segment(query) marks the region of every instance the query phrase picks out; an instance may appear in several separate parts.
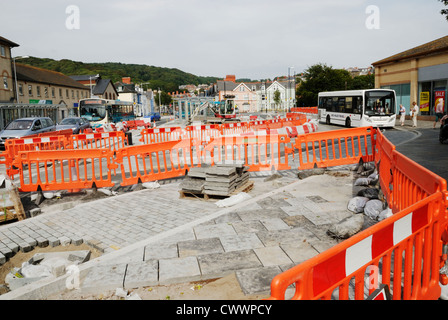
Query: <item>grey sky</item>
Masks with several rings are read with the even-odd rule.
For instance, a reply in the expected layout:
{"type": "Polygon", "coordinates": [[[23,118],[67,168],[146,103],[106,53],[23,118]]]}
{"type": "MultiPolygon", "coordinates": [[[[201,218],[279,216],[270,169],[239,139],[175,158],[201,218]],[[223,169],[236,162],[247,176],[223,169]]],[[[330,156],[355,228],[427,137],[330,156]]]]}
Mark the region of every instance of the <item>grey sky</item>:
{"type": "Polygon", "coordinates": [[[440,13],[444,5],[436,0],[241,0],[212,1],[208,0],[42,0],[2,1],[0,16],[0,35],[21,45],[13,50],[13,56],[27,55],[59,60],[64,58],[86,62],[115,62],[144,64],[178,69],[198,75],[223,77],[227,74],[235,74],[237,78],[271,78],[288,73],[288,67],[294,66],[293,72],[300,73],[310,66],[320,62],[339,68],[356,66],[365,67],[376,61],[394,54],[447,35],[448,23],[440,13]],[[365,24],[370,15],[365,10],[370,4],[379,8],[379,29],[368,29],[365,24]],[[79,10],[79,29],[68,29],[65,22],[73,16],[65,12],[68,5],[75,5],[79,10]]]}

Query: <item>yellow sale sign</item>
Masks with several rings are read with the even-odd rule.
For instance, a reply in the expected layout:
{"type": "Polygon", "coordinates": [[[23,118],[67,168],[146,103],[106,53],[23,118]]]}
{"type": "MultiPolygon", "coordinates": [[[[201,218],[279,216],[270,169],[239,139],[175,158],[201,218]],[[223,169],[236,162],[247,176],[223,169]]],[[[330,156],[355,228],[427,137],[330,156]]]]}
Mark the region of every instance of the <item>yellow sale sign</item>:
{"type": "Polygon", "coordinates": [[[430,96],[430,92],[421,92],[420,95],[420,111],[429,111],[430,96]]]}

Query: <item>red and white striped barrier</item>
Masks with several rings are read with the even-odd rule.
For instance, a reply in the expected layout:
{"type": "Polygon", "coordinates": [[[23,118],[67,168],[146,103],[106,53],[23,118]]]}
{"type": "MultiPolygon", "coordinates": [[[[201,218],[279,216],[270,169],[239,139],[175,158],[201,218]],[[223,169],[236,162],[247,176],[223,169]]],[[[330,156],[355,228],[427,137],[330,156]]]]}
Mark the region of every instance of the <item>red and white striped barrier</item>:
{"type": "Polygon", "coordinates": [[[330,259],[325,261],[314,268],[313,284],[314,292],[321,292],[326,289],[330,283],[333,284],[349,276],[356,271],[366,265],[392,247],[409,237],[428,224],[428,218],[426,210],[417,210],[397,220],[389,227],[380,230],[340,252],[330,259]]]}
{"type": "Polygon", "coordinates": [[[290,138],[296,137],[300,135],[318,131],[318,125],[316,121],[312,120],[300,126],[289,127],[285,127],[288,132],[288,134],[290,138]]]}

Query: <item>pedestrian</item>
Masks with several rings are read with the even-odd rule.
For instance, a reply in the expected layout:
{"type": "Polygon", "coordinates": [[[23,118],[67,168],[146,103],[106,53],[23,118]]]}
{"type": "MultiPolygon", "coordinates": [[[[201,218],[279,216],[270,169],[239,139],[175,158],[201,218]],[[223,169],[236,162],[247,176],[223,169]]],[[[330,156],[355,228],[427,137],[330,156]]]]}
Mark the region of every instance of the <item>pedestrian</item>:
{"type": "Polygon", "coordinates": [[[413,103],[413,107],[411,111],[412,113],[413,127],[417,127],[417,117],[419,110],[419,106],[417,105],[415,101],[413,103]]]}
{"type": "Polygon", "coordinates": [[[401,126],[404,126],[406,112],[406,108],[401,104],[400,105],[400,111],[399,109],[400,116],[400,120],[401,126]]]}
{"type": "Polygon", "coordinates": [[[436,124],[436,123],[442,119],[444,111],[444,100],[441,98],[439,98],[435,107],[435,119],[433,127],[435,130],[436,124]]]}

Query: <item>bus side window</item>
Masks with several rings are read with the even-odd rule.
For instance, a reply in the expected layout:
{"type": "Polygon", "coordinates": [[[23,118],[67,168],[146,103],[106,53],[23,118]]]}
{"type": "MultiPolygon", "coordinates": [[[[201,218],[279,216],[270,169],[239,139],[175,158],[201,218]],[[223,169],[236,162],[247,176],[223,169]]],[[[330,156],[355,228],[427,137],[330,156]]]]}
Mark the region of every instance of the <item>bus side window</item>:
{"type": "Polygon", "coordinates": [[[346,98],[342,97],[340,98],[339,99],[338,103],[338,107],[337,111],[340,112],[345,112],[345,99],[346,98]]]}
{"type": "Polygon", "coordinates": [[[337,97],[333,97],[332,100],[332,111],[334,112],[338,112],[338,99],[337,97]]]}
{"type": "Polygon", "coordinates": [[[353,113],[353,97],[346,97],[345,104],[345,112],[348,113],[353,113]]]}

